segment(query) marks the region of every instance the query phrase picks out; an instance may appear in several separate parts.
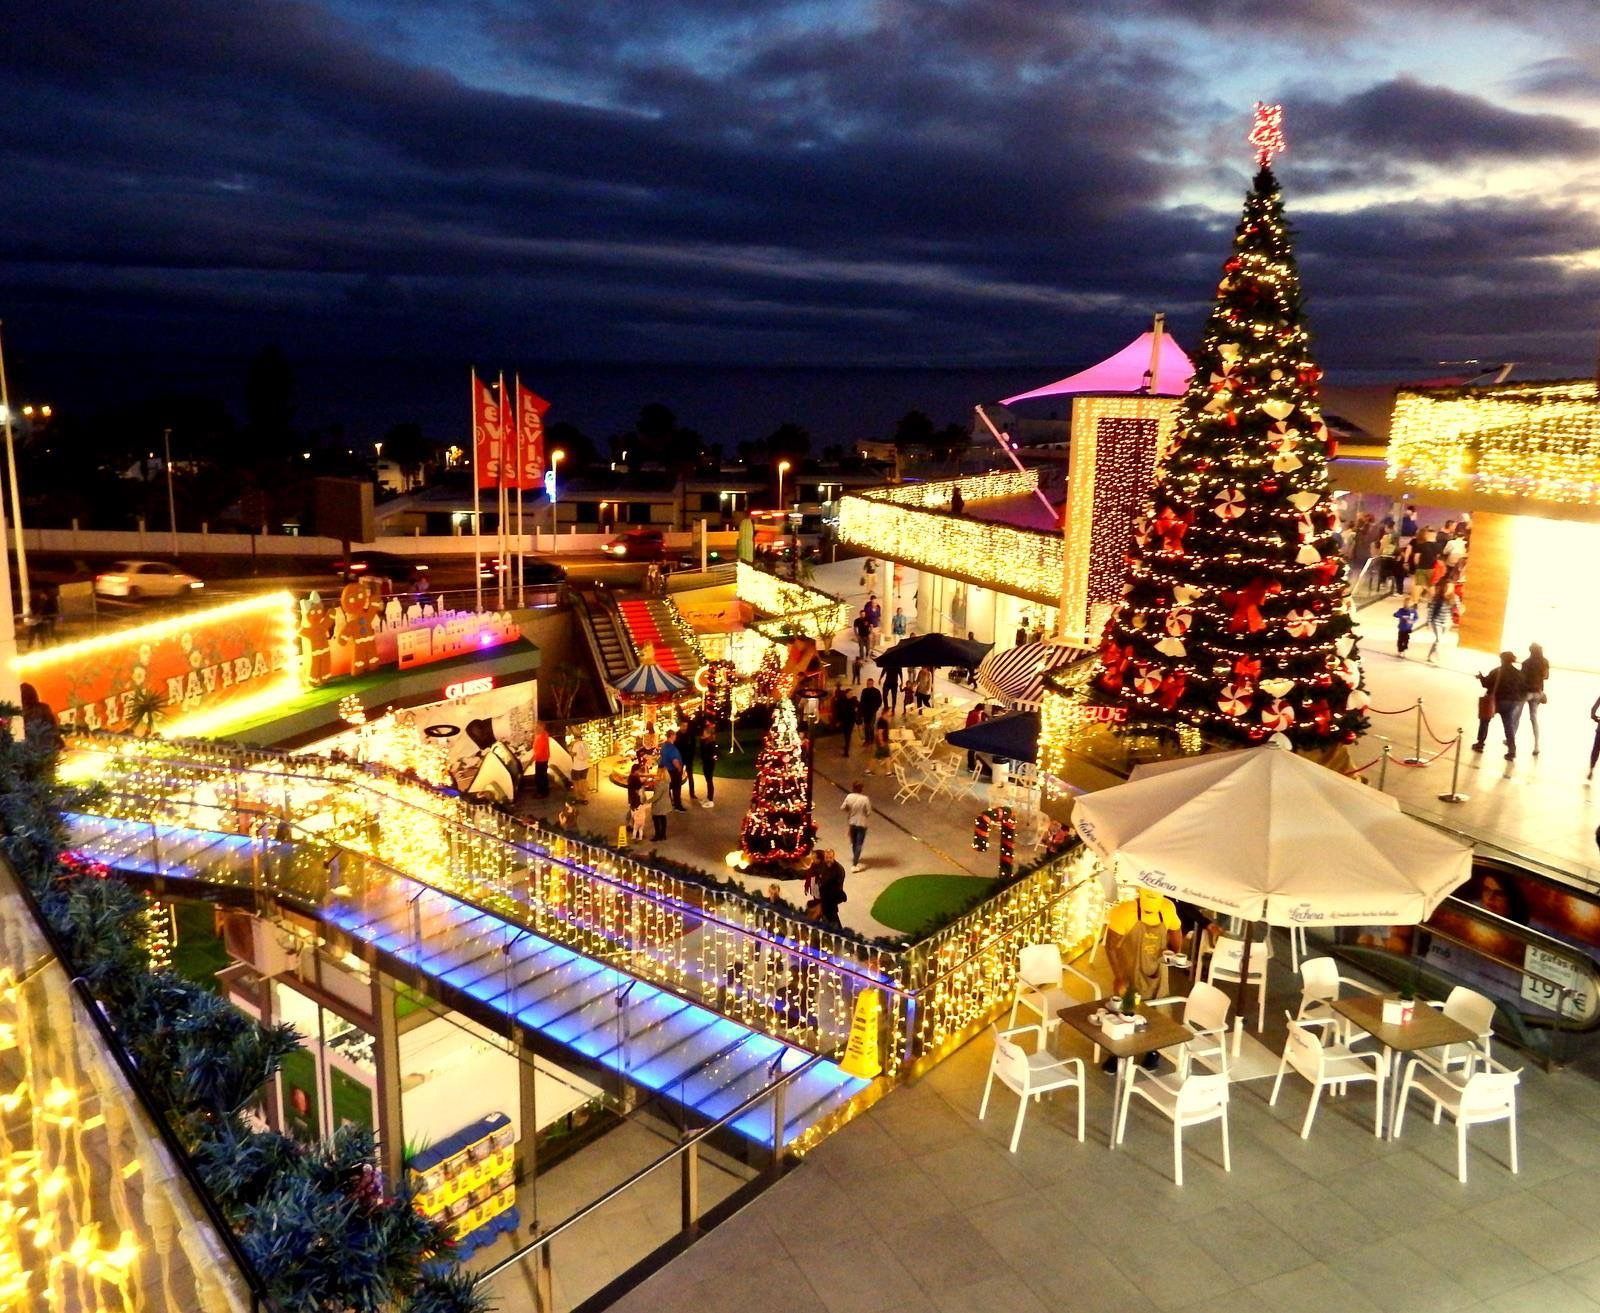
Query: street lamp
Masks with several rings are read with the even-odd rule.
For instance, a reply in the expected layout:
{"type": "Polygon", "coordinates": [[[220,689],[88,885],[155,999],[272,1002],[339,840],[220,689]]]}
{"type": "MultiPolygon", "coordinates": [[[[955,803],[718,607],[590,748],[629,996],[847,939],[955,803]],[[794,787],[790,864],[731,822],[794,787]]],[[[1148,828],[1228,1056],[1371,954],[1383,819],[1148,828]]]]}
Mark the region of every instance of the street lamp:
{"type": "Polygon", "coordinates": [[[778,461],[777,470],[778,479],[777,486],[777,501],[780,512],[785,509],[783,490],[784,474],[792,468],[790,461],[786,459],[778,461]]]}
{"type": "Polygon", "coordinates": [[[551,529],[553,550],[559,550],[559,525],[557,505],[558,499],[558,467],[567,454],[560,448],[550,451],[549,492],[551,507],[551,529]]]}

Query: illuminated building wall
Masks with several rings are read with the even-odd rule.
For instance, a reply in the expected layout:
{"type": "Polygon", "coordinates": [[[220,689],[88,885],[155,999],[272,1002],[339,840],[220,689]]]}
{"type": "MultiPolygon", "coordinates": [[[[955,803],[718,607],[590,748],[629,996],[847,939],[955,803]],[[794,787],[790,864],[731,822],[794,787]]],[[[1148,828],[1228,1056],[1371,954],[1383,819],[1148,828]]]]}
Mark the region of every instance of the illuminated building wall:
{"type": "Polygon", "coordinates": [[[1177,398],[1121,395],[1083,395],[1073,399],[1068,487],[1064,529],[1065,558],[1061,598],[1062,634],[1066,639],[1096,643],[1121,593],[1132,519],[1141,511],[1151,487],[1158,454],[1170,440],[1177,412],[1177,398]]]}

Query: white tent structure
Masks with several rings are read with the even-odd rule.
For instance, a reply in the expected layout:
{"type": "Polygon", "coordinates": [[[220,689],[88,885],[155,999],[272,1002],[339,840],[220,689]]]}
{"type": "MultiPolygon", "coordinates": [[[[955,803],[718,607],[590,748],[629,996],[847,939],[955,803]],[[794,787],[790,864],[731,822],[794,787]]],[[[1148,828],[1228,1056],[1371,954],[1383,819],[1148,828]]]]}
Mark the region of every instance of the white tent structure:
{"type": "Polygon", "coordinates": [[[1471,847],[1401,813],[1398,800],[1275,745],[1137,767],[1128,783],[1078,798],[1073,822],[1088,847],[1113,863],[1122,878],[1198,905],[1274,925],[1403,925],[1421,922],[1471,873],[1471,847]]]}

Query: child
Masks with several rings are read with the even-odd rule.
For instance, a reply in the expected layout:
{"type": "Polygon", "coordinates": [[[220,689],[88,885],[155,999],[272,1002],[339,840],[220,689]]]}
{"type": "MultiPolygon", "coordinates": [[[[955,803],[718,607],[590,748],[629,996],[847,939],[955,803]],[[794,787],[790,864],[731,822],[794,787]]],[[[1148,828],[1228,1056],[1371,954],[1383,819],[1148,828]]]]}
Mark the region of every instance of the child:
{"type": "Polygon", "coordinates": [[[1403,600],[1401,606],[1393,613],[1398,622],[1397,645],[1397,654],[1404,658],[1408,649],[1412,630],[1418,619],[1418,611],[1408,597],[1403,600]]]}

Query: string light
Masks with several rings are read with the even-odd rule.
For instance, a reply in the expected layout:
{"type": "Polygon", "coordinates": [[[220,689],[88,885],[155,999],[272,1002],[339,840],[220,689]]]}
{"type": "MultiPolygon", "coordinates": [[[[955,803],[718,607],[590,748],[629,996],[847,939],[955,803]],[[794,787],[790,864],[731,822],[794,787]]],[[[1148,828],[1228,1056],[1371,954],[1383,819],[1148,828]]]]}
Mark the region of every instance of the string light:
{"type": "Polygon", "coordinates": [[[1111,605],[1120,597],[1124,562],[1131,524],[1149,490],[1159,452],[1169,443],[1177,406],[1177,398],[1128,396],[1080,396],[1073,400],[1067,501],[1072,528],[1065,536],[1061,605],[1067,638],[1093,643],[1102,631],[1111,605]]]}
{"type": "Polygon", "coordinates": [[[1283,107],[1279,104],[1271,104],[1257,101],[1254,105],[1253,120],[1247,140],[1255,149],[1258,167],[1269,168],[1274,158],[1286,150],[1286,141],[1283,128],[1283,107]]]}
{"type": "Polygon", "coordinates": [[[790,634],[799,633],[815,638],[832,637],[846,624],[850,616],[850,605],[821,590],[759,570],[740,560],[736,566],[736,597],[775,620],[753,626],[776,642],[790,634]]]}
{"type": "Polygon", "coordinates": [[[846,496],[839,503],[839,535],[842,542],[889,559],[1053,606],[1060,603],[1064,566],[1063,538],[1059,530],[1036,530],[974,518],[972,508],[985,501],[1032,495],[1038,485],[1038,470],[998,471],[951,480],[895,487],[846,496]],[[947,513],[954,488],[961,488],[968,512],[959,516],[947,513]]]}
{"type": "Polygon", "coordinates": [[[1403,389],[1396,395],[1387,454],[1389,479],[1406,486],[1475,491],[1492,495],[1591,505],[1600,503],[1600,388],[1590,379],[1551,382],[1506,384],[1474,388],[1403,389]]]}

